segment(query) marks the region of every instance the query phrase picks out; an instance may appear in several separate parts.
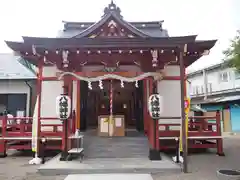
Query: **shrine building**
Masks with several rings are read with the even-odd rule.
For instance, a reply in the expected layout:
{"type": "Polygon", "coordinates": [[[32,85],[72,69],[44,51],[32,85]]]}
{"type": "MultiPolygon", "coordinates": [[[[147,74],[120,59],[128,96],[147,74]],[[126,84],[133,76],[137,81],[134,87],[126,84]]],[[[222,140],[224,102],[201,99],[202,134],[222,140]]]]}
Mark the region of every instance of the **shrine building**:
{"type": "MultiPolygon", "coordinates": [[[[210,49],[215,45],[216,40],[196,40],[197,35],[191,35],[175,37],[169,36],[167,31],[163,26],[163,21],[135,22],[129,22],[125,20],[121,13],[121,9],[112,2],[105,8],[100,21],[94,22],[64,22],[64,28],[57,38],[35,37],[23,36],[23,42],[19,42],[5,41],[10,48],[32,64],[38,67],[38,77],[37,90],[38,98],[34,113],[37,118],[38,137],[45,131],[55,132],[55,135],[61,136],[61,132],[65,129],[59,127],[51,129],[50,125],[61,126],[63,122],[56,118],[56,98],[62,94],[67,94],[71,100],[72,133],[78,128],[81,132],[93,131],[96,136],[127,136],[129,131],[135,131],[148,137],[149,144],[156,149],[161,149],[161,142],[153,135],[156,129],[158,138],[163,132],[167,133],[173,130],[179,132],[181,126],[175,126],[170,129],[163,126],[174,124],[180,124],[183,116],[183,112],[184,99],[187,95],[185,81],[185,69],[201,57],[208,54],[210,49]],[[157,92],[162,97],[161,112],[161,117],[158,122],[156,127],[148,112],[148,97],[157,92]],[[109,115],[113,117],[112,121],[109,120],[109,115]]],[[[50,136],[50,133],[46,133],[45,137],[50,136]]],[[[66,146],[65,142],[62,148],[66,146]]]]}

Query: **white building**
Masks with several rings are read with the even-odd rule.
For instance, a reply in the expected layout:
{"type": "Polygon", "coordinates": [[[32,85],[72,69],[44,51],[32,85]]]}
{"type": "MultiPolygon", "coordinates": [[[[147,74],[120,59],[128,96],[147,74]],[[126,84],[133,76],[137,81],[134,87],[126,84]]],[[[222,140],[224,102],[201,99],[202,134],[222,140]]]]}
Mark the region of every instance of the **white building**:
{"type": "Polygon", "coordinates": [[[35,73],[28,68],[26,63],[24,65],[24,60],[19,57],[12,54],[0,54],[0,64],[1,62],[0,69],[0,114],[5,110],[10,111],[15,117],[17,114],[27,116],[32,115],[32,109],[34,101],[36,77],[35,73]]]}
{"type": "Polygon", "coordinates": [[[227,65],[223,63],[222,63],[207,68],[202,70],[201,70],[191,73],[188,74],[188,79],[189,83],[188,90],[190,94],[190,95],[193,99],[197,97],[203,97],[206,99],[214,95],[221,95],[227,93],[231,93],[240,91],[240,73],[238,73],[235,69],[227,67],[227,65]]]}
{"type": "Polygon", "coordinates": [[[222,111],[223,127],[225,131],[240,131],[240,110],[239,106],[240,102],[240,74],[233,68],[229,68],[226,63],[221,63],[216,65],[194,72],[188,74],[188,90],[193,104],[201,104],[201,106],[209,111],[214,111],[218,110],[222,111]]]}

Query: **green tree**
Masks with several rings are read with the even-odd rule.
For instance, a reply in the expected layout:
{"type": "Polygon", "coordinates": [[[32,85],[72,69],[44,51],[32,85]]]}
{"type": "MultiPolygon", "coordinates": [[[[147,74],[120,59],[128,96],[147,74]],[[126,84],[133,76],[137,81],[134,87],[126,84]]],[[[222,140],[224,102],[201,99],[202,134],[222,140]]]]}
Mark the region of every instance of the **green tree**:
{"type": "Polygon", "coordinates": [[[223,52],[225,56],[225,61],[227,61],[230,67],[232,67],[236,69],[236,71],[240,72],[240,30],[238,30],[237,33],[237,35],[231,40],[230,47],[224,51],[223,52]]]}

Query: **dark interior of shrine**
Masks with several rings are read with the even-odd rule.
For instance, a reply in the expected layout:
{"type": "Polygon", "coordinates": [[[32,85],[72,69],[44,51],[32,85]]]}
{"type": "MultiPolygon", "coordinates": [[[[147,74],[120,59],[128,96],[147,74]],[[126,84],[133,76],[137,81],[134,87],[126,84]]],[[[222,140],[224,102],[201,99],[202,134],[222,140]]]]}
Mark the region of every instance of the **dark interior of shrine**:
{"type": "Polygon", "coordinates": [[[110,95],[111,83],[113,90],[113,115],[124,115],[125,121],[125,129],[135,129],[140,132],[144,130],[143,117],[143,82],[138,80],[137,87],[134,81],[129,83],[125,82],[123,87],[121,87],[121,82],[118,80],[105,80],[101,82],[103,86],[102,89],[99,86],[99,82],[91,83],[93,89],[89,89],[88,82],[81,81],[80,84],[80,130],[85,131],[91,129],[97,129],[98,125],[98,116],[103,115],[110,115],[110,95]]]}

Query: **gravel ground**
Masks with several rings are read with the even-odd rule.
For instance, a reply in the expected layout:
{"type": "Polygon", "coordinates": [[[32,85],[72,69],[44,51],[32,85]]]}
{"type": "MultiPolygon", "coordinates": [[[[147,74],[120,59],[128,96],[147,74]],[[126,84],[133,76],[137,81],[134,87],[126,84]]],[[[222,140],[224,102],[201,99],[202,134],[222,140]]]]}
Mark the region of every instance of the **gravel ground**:
{"type": "MultiPolygon", "coordinates": [[[[189,156],[189,169],[190,173],[186,174],[180,174],[166,175],[162,176],[161,174],[157,174],[153,175],[155,180],[213,180],[217,179],[216,176],[216,170],[223,168],[229,168],[238,169],[240,166],[240,135],[234,136],[224,139],[224,151],[226,155],[225,157],[219,157],[212,153],[196,154],[189,156]]],[[[64,180],[65,176],[42,176],[36,172],[38,166],[28,165],[29,158],[29,154],[23,155],[24,154],[15,153],[6,158],[0,159],[0,180],[64,180]]]]}

